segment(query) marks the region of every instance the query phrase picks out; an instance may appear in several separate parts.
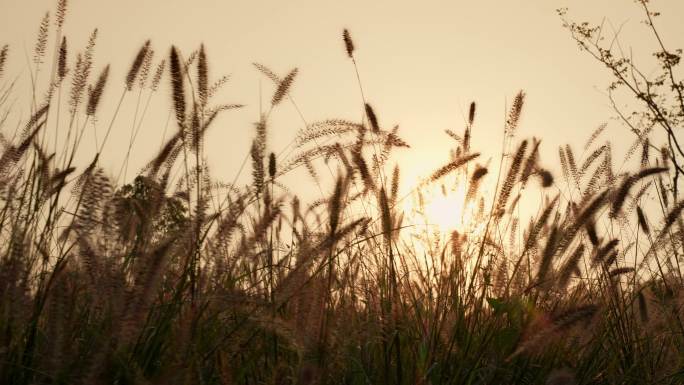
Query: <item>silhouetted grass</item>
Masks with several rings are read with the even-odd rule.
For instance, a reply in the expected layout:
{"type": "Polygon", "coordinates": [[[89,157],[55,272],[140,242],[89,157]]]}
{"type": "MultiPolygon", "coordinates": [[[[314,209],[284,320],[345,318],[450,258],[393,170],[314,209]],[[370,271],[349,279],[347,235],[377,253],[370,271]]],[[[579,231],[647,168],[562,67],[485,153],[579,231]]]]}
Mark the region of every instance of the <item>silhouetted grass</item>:
{"type": "MultiPolygon", "coordinates": [[[[96,32],[83,53],[69,53],[61,29],[68,11],[63,0],[58,7],[55,62],[46,62],[49,18],[41,22],[32,70],[52,65],[53,82],[42,89],[33,84],[34,106],[17,137],[7,136],[4,122],[0,161],[0,382],[10,384],[172,384],[303,384],[326,383],[363,384],[545,384],[682,383],[683,309],[681,202],[675,202],[659,178],[668,168],[650,164],[649,146],[642,147],[641,170],[615,175],[609,141],[592,149],[604,126],[592,134],[583,154],[577,158],[569,146],[559,148],[563,178],[555,178],[539,158],[540,140],[516,140],[515,132],[524,111],[524,93],[518,93],[508,115],[499,168],[471,164],[479,154],[470,148],[476,108],[472,103],[463,135],[447,132],[455,140],[453,157],[411,192],[419,201],[412,213],[404,209],[399,191],[400,167],[394,166],[389,179],[385,172],[394,150],[408,147],[395,128],[384,128],[367,99],[358,102],[365,121],[328,120],[308,123],[296,136],[294,155],[281,157],[267,147],[270,111],[290,98],[297,68],[281,77],[263,65],[255,65],[275,86],[270,110],[258,118],[251,150],[252,183],[245,187],[212,180],[203,155],[204,135],[218,114],[240,106],[215,104],[212,98],[225,79],[212,84],[205,46],[186,58],[173,46],[167,58],[155,59],[151,41],[142,46],[125,77],[119,105],[130,102],[131,92],[146,90],[152,97],[162,80],[170,83],[169,108],[176,118],[175,131],[130,184],[119,185],[98,162],[106,137],[88,166],[78,169],[73,162],[89,118],[96,116],[101,97],[117,80],[108,78],[109,65],[91,79],[96,32]],[[439,182],[445,195],[458,183],[465,185],[461,205],[470,214],[459,230],[437,229],[422,217],[427,192],[439,182]],[[283,185],[283,176],[303,166],[324,195],[315,202],[302,202],[283,185]],[[324,159],[335,184],[326,187],[316,175],[324,159]],[[532,218],[516,209],[522,200],[531,200],[540,209],[532,218]],[[61,110],[63,104],[70,108],[66,123],[47,119],[61,110]],[[659,212],[644,198],[651,190],[663,205],[659,212]],[[69,99],[61,103],[62,87],[70,86],[69,99]],[[488,178],[494,178],[494,190],[482,187],[488,178]],[[151,80],[147,81],[154,59],[158,63],[151,80]],[[170,63],[167,79],[163,78],[165,63],[170,63]]],[[[342,41],[360,82],[352,35],[344,29],[342,41]]],[[[10,52],[5,46],[0,52],[0,75],[10,52]]],[[[4,96],[0,106],[18,115],[4,96]]],[[[126,162],[137,131],[133,126],[126,162]]]]}

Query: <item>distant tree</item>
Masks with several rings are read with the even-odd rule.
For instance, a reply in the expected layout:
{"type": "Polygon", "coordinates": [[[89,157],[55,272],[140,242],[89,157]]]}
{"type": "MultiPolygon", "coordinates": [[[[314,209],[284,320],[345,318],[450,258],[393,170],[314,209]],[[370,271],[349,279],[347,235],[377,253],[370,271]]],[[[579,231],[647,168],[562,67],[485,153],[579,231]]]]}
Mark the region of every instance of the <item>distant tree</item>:
{"type": "Polygon", "coordinates": [[[671,168],[670,183],[667,187],[677,201],[680,179],[684,172],[684,147],[678,134],[683,129],[684,117],[684,85],[679,67],[682,55],[682,49],[672,49],[666,46],[665,41],[654,21],[661,14],[651,10],[648,0],[634,0],[643,11],[644,17],[643,21],[654,44],[653,53],[658,65],[657,71],[644,70],[643,64],[638,65],[631,51],[620,40],[621,28],[608,30],[605,20],[598,25],[593,25],[588,22],[575,22],[567,18],[567,7],[556,10],[563,21],[563,26],[568,29],[582,51],[587,53],[610,70],[613,78],[607,88],[609,99],[619,118],[638,137],[628,152],[629,157],[639,148],[643,148],[642,157],[643,162],[648,163],[648,155],[651,150],[659,151],[658,161],[671,168]],[[649,139],[655,127],[664,130],[666,140],[661,147],[655,146],[649,139]],[[617,101],[618,96],[629,95],[639,102],[626,107],[617,101]]]}
{"type": "Polygon", "coordinates": [[[155,239],[161,239],[184,229],[189,219],[186,206],[181,198],[173,196],[166,197],[158,182],[144,176],[137,176],[132,183],[123,186],[117,191],[115,199],[119,213],[117,217],[124,241],[139,239],[144,231],[155,239]]]}

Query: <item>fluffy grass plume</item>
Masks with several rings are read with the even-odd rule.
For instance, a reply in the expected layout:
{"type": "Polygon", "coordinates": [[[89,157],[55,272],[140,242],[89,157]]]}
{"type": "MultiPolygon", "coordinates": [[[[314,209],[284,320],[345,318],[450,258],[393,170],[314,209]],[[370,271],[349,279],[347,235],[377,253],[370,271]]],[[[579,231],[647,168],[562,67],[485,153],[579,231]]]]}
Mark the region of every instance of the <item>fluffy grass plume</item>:
{"type": "Polygon", "coordinates": [[[86,114],[90,116],[95,115],[97,109],[100,103],[108,77],[109,73],[109,65],[107,65],[102,71],[97,80],[95,84],[89,94],[89,98],[87,103],[86,114]]]}
{"type": "Polygon", "coordinates": [[[150,49],[150,40],[147,40],[140,49],[134,59],[132,63],[126,76],[125,82],[127,90],[131,91],[147,56],[150,49]]]}
{"type": "Polygon", "coordinates": [[[186,105],[183,76],[180,59],[179,55],[175,46],[171,46],[169,61],[170,65],[170,73],[172,92],[173,103],[176,119],[179,126],[184,127],[185,123],[186,105]]]}

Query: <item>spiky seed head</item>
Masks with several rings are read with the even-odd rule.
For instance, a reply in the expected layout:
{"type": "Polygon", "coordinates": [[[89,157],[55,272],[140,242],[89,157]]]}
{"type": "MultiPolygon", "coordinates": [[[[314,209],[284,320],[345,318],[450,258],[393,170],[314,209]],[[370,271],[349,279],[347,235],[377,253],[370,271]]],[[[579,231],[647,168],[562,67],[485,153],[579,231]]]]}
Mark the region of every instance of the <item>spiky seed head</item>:
{"type": "Polygon", "coordinates": [[[400,173],[400,169],[398,165],[395,165],[393,172],[391,184],[391,194],[390,199],[393,205],[395,204],[397,199],[399,187],[400,173]]]}
{"type": "Polygon", "coordinates": [[[376,114],[370,104],[366,103],[365,106],[365,111],[370,125],[374,133],[375,132],[379,132],[379,126],[376,114]]]}
{"type": "Polygon", "coordinates": [[[609,277],[614,277],[634,272],[634,268],[632,267],[620,267],[622,268],[618,268],[612,269],[609,273],[609,277]]]}
{"type": "Polygon", "coordinates": [[[109,72],[109,65],[107,65],[100,75],[95,85],[90,93],[86,111],[87,115],[91,116],[95,114],[104,90],[107,80],[109,72]]]}
{"type": "Polygon", "coordinates": [[[611,240],[605,245],[597,250],[592,261],[594,266],[604,261],[608,266],[610,264],[606,258],[606,256],[610,254],[615,248],[619,244],[619,239],[615,239],[617,238],[611,240]]]}
{"type": "Polygon", "coordinates": [[[660,237],[667,234],[672,225],[677,221],[681,214],[684,209],[684,201],[680,201],[680,202],[676,204],[666,217],[663,227],[660,234],[660,237]]]}
{"type": "Polygon", "coordinates": [[[596,230],[595,225],[593,221],[587,221],[585,224],[585,229],[589,238],[589,239],[593,246],[598,246],[599,242],[598,236],[596,230]]]}
{"type": "Polygon", "coordinates": [[[280,103],[287,94],[294,80],[294,79],[298,72],[298,68],[294,68],[279,84],[277,89],[272,99],[272,105],[275,106],[280,103]]]}
{"type": "Polygon", "coordinates": [[[252,163],[253,184],[258,194],[264,189],[264,181],[267,171],[264,164],[264,159],[266,156],[266,150],[267,128],[266,119],[264,115],[262,115],[260,120],[255,125],[256,131],[256,135],[252,143],[251,153],[252,163]]]}
{"type": "Polygon", "coordinates": [[[649,161],[649,157],[650,141],[648,137],[643,140],[642,145],[641,159],[640,163],[642,168],[644,168],[648,166],[649,161]]]}
{"type": "Polygon", "coordinates": [[[58,62],[58,66],[57,71],[58,79],[60,82],[65,78],[67,71],[67,42],[66,37],[63,37],[60,46],[59,51],[58,62]]]}
{"type": "Polygon", "coordinates": [[[98,29],[94,29],[89,38],[84,55],[78,54],[73,72],[70,102],[72,113],[75,111],[82,98],[83,92],[86,88],[89,76],[92,68],[94,51],[98,33],[98,29]]]}
{"type": "Polygon", "coordinates": [[[200,104],[204,106],[206,104],[208,97],[208,67],[204,45],[203,43],[200,48],[197,69],[197,73],[198,93],[200,101],[200,104]]]}
{"type": "Polygon", "coordinates": [[[391,212],[389,206],[387,195],[383,186],[379,193],[379,201],[381,212],[381,223],[385,239],[388,241],[391,239],[392,226],[391,219],[391,212]]]}
{"type": "Polygon", "coordinates": [[[539,265],[537,279],[539,283],[544,283],[546,275],[548,272],[552,264],[553,258],[556,253],[559,238],[561,237],[560,232],[558,226],[554,225],[551,230],[550,234],[548,237],[546,245],[543,252],[543,256],[539,265]]]}
{"type": "Polygon", "coordinates": [[[152,79],[151,88],[152,91],[156,91],[161,81],[162,76],[165,68],[166,60],[162,59],[158,65],[154,75],[152,79]]]}
{"type": "Polygon", "coordinates": [[[183,127],[185,123],[185,108],[186,110],[184,93],[183,74],[180,59],[176,47],[172,45],[170,53],[170,70],[173,100],[176,117],[179,126],[183,127]]]}
{"type": "Polygon", "coordinates": [[[463,153],[467,154],[470,150],[471,130],[471,126],[469,125],[465,128],[463,136],[463,143],[462,145],[463,153]]]}
{"type": "Polygon", "coordinates": [[[468,121],[468,123],[471,127],[474,121],[476,109],[476,104],[475,102],[471,102],[469,110],[468,121]]]}
{"type": "Polygon", "coordinates": [[[468,190],[466,194],[466,201],[470,201],[475,197],[476,193],[480,186],[481,179],[488,173],[488,169],[483,166],[478,164],[472,174],[469,185],[468,190]]]}
{"type": "Polygon", "coordinates": [[[584,253],[584,245],[580,244],[573,253],[568,259],[564,265],[560,270],[559,277],[558,288],[565,289],[572,273],[577,269],[579,261],[583,257],[584,253]]]}
{"type": "Polygon", "coordinates": [[[59,0],[57,8],[56,17],[56,24],[58,28],[62,27],[64,23],[67,10],[67,0],[59,0]]]}
{"type": "Polygon", "coordinates": [[[80,102],[82,95],[83,88],[85,87],[81,78],[82,68],[84,64],[83,56],[79,52],[76,57],[73,73],[72,80],[72,86],[70,92],[70,97],[69,104],[71,108],[72,112],[77,106],[80,102]]]}
{"type": "Polygon", "coordinates": [[[568,245],[573,239],[579,230],[589,222],[590,222],[598,210],[606,204],[608,194],[608,190],[606,190],[596,195],[579,213],[576,217],[574,222],[566,231],[567,234],[564,241],[564,245],[568,245]]]}
{"type": "Polygon", "coordinates": [[[610,216],[614,219],[620,211],[628,195],[631,188],[640,180],[649,176],[661,173],[667,171],[668,169],[664,167],[655,167],[644,169],[637,174],[626,177],[625,179],[616,193],[611,207],[610,216]]]}
{"type": "Polygon", "coordinates": [[[132,90],[134,84],[136,79],[150,48],[150,40],[147,40],[140,49],[137,54],[127,74],[125,82],[127,90],[132,90]]]}
{"type": "Polygon", "coordinates": [[[143,61],[138,77],[138,85],[141,89],[145,88],[148,80],[155,52],[151,47],[147,52],[143,61]]]}
{"type": "Polygon", "coordinates": [[[548,170],[544,169],[539,169],[538,174],[541,180],[542,187],[546,187],[545,188],[549,187],[553,185],[554,179],[553,175],[548,170]]]}
{"type": "Polygon", "coordinates": [[[460,254],[461,244],[461,237],[458,231],[455,230],[451,232],[450,236],[450,240],[452,251],[453,254],[458,256],[460,254]]]}
{"type": "Polygon", "coordinates": [[[451,172],[458,169],[474,159],[480,156],[480,153],[474,153],[460,157],[449,163],[437,170],[431,175],[430,180],[434,182],[450,173],[451,172]]]}
{"type": "Polygon", "coordinates": [[[526,150],[528,144],[527,140],[523,140],[520,144],[512,160],[508,173],[497,198],[497,206],[496,213],[502,213],[504,212],[513,187],[518,177],[526,150]]]}
{"type": "Polygon", "coordinates": [[[587,150],[606,128],[607,127],[607,123],[602,123],[601,125],[594,130],[585,144],[584,149],[587,150]]]}
{"type": "Polygon", "coordinates": [[[525,249],[529,249],[533,247],[537,242],[537,238],[541,231],[545,228],[548,221],[558,201],[559,197],[558,195],[550,202],[549,202],[537,221],[534,225],[529,232],[525,246],[525,249]]]}
{"type": "Polygon", "coordinates": [[[346,51],[349,57],[353,58],[354,47],[355,48],[348,29],[344,29],[343,32],[343,38],[345,46],[346,51]]]}
{"type": "Polygon", "coordinates": [[[330,234],[334,235],[336,233],[339,223],[342,206],[343,185],[343,181],[342,176],[338,176],[333,194],[330,200],[329,207],[329,220],[330,234]]]}
{"type": "Polygon", "coordinates": [[[271,152],[269,156],[269,163],[268,167],[269,177],[274,180],[276,173],[276,157],[275,153],[271,152]]]}
{"type": "Polygon", "coordinates": [[[531,152],[525,161],[522,169],[522,173],[520,179],[521,183],[521,187],[524,187],[527,183],[530,177],[538,168],[538,153],[539,149],[540,141],[533,137],[533,147],[531,152]]]}
{"type": "Polygon", "coordinates": [[[512,136],[514,132],[518,125],[519,120],[521,115],[522,108],[524,104],[525,93],[521,89],[518,93],[515,98],[508,117],[506,130],[508,134],[512,136]]]}
{"type": "Polygon", "coordinates": [[[352,152],[352,158],[353,162],[364,184],[365,190],[375,190],[375,184],[369,170],[368,165],[363,156],[360,152],[352,152]]]}
{"type": "Polygon", "coordinates": [[[473,172],[471,179],[471,183],[477,181],[483,177],[488,173],[488,169],[484,166],[478,165],[473,172]]]}
{"type": "Polygon", "coordinates": [[[278,84],[279,84],[281,80],[280,80],[279,76],[275,74],[276,73],[269,68],[259,63],[253,62],[252,65],[264,75],[270,79],[273,83],[278,84]]]}
{"type": "Polygon", "coordinates": [[[9,45],[4,45],[0,51],[0,76],[1,78],[4,70],[4,67],[6,62],[9,49],[9,45]]]}
{"type": "Polygon", "coordinates": [[[42,64],[44,56],[46,52],[48,35],[49,29],[49,12],[47,12],[41,21],[34,51],[34,63],[37,65],[42,64]]]}
{"type": "Polygon", "coordinates": [[[609,256],[605,259],[604,264],[605,267],[608,268],[616,262],[619,254],[617,250],[611,252],[609,256]]]}
{"type": "Polygon", "coordinates": [[[197,106],[197,104],[193,104],[193,107],[191,115],[190,125],[190,129],[192,148],[193,151],[199,151],[200,145],[201,145],[200,141],[201,137],[200,132],[200,121],[199,112],[197,106]]]}
{"type": "Polygon", "coordinates": [[[645,233],[643,234],[649,235],[650,233],[650,228],[647,221],[644,213],[641,207],[637,206],[636,210],[637,214],[638,222],[642,231],[645,233]]]}

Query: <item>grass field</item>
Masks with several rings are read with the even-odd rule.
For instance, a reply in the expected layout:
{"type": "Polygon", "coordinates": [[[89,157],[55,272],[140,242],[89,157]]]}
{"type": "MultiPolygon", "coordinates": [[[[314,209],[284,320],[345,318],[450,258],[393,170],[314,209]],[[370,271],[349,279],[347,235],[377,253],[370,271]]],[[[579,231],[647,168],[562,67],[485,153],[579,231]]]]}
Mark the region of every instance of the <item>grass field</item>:
{"type": "MultiPolygon", "coordinates": [[[[43,19],[27,74],[49,73],[50,82],[19,91],[3,68],[14,53],[6,45],[0,52],[0,234],[0,384],[684,384],[684,279],[681,268],[684,228],[670,148],[650,142],[648,132],[638,137],[628,154],[627,166],[615,169],[610,139],[598,128],[580,149],[561,146],[558,160],[540,161],[540,138],[518,138],[517,130],[525,105],[525,92],[516,93],[503,124],[505,129],[499,157],[487,164],[470,142],[477,122],[477,105],[472,102],[464,129],[444,135],[453,145],[450,161],[416,184],[408,195],[399,194],[401,167],[391,160],[394,150],[411,151],[396,127],[382,127],[369,101],[359,100],[362,121],[335,119],[308,123],[293,139],[295,151],[285,158],[267,147],[271,112],[294,100],[288,92],[296,80],[297,70],[279,76],[263,65],[255,66],[276,89],[256,124],[245,170],[251,170],[252,182],[247,186],[213,179],[204,152],[204,137],[217,117],[241,106],[214,100],[224,80],[210,79],[210,61],[204,45],[190,53],[146,43],[135,56],[124,80],[109,78],[109,67],[93,68],[96,32],[83,51],[74,51],[61,31],[68,11],[62,0],[53,19],[43,19]],[[94,151],[81,140],[97,117],[103,92],[116,93],[125,84],[118,103],[135,102],[137,92],[168,101],[173,123],[163,145],[129,184],[120,183],[125,165],[100,164],[113,124],[99,121],[105,135],[96,139],[94,155],[83,165],[76,160],[94,151]],[[296,188],[321,191],[322,199],[301,202],[286,184],[288,174],[304,170],[296,188]],[[31,92],[33,104],[20,109],[11,102],[15,92],[31,92]],[[16,128],[7,117],[22,120],[16,128]],[[46,49],[54,38],[55,53],[46,49]]],[[[341,36],[349,60],[355,67],[353,38],[346,29],[341,36]]],[[[133,125],[126,160],[140,128],[133,125]]]]}

